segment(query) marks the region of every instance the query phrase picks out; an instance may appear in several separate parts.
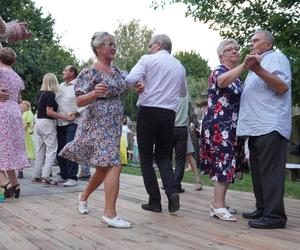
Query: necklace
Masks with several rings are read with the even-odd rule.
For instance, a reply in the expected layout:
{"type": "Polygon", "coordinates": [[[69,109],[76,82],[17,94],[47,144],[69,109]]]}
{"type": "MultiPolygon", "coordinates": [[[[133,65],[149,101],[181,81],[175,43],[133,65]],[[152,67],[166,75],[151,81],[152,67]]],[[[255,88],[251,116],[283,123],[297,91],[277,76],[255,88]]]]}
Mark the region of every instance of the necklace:
{"type": "Polygon", "coordinates": [[[104,65],[98,62],[97,61],[94,65],[95,68],[101,72],[109,74],[114,74],[115,72],[113,68],[109,65],[104,65]]]}

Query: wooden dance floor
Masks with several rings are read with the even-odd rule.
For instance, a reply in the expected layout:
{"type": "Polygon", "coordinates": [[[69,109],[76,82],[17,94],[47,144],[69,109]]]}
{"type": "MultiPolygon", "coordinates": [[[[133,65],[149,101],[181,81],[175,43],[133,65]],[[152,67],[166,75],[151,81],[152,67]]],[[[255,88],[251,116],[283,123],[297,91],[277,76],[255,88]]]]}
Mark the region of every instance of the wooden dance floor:
{"type": "Polygon", "coordinates": [[[18,199],[9,199],[0,204],[0,250],[9,249],[13,250],[22,249],[53,249],[57,250],[66,249],[132,249],[136,250],[159,249],[175,250],[180,249],[287,249],[300,249],[300,200],[285,199],[288,221],[286,229],[267,230],[251,229],[247,226],[247,221],[241,217],[241,211],[248,211],[254,207],[254,196],[250,193],[228,191],[228,203],[239,211],[238,222],[225,222],[210,218],[208,212],[212,194],[212,188],[205,186],[203,191],[194,191],[194,185],[184,184],[186,192],[180,195],[181,201],[181,210],[175,215],[169,215],[167,208],[167,199],[163,193],[163,212],[159,214],[142,210],[140,206],[147,198],[141,177],[123,174],[121,178],[121,185],[118,203],[118,214],[133,223],[133,229],[117,229],[109,228],[101,222],[104,200],[103,187],[94,192],[89,200],[89,206],[90,214],[81,216],[77,211],[78,194],[87,183],[81,181],[79,186],[68,188],[60,186],[43,186],[39,184],[32,184],[30,178],[30,168],[25,173],[25,177],[22,181],[22,196],[18,199]]]}

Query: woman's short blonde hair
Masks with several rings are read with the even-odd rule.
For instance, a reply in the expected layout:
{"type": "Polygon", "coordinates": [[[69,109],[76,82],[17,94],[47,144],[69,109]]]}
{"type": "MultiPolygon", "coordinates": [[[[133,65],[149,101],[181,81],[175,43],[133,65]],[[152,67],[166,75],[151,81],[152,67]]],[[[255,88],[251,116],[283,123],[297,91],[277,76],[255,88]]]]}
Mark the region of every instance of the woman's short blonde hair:
{"type": "Polygon", "coordinates": [[[56,75],[52,73],[46,73],[43,78],[43,80],[42,85],[40,90],[42,91],[46,91],[57,92],[59,89],[59,85],[56,75]]]}
{"type": "Polygon", "coordinates": [[[21,104],[23,104],[27,106],[27,111],[29,111],[33,108],[31,108],[31,103],[29,101],[23,100],[21,104]]]}

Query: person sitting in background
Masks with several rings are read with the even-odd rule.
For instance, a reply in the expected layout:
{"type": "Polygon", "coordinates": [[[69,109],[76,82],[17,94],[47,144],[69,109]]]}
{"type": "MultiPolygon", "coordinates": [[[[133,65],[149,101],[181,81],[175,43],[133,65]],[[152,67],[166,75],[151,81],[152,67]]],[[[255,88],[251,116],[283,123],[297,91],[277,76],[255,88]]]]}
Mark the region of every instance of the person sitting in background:
{"type": "MultiPolygon", "coordinates": [[[[31,105],[29,101],[27,101],[23,100],[20,105],[20,108],[22,112],[23,122],[25,130],[25,137],[26,151],[28,160],[32,166],[32,161],[36,160],[35,159],[35,150],[32,136],[33,134],[33,114],[31,110],[31,105]]],[[[24,171],[20,170],[18,172],[18,178],[23,178],[23,172],[24,171]]]]}

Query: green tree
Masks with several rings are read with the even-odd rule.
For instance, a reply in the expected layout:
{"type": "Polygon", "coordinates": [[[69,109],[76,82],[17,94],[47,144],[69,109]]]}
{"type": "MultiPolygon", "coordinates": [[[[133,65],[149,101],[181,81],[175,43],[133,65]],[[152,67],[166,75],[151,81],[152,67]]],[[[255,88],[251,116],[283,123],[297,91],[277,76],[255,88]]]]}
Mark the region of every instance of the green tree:
{"type": "MultiPolygon", "coordinates": [[[[141,26],[138,20],[132,20],[126,24],[120,23],[117,29],[114,33],[118,46],[118,50],[115,58],[114,63],[122,70],[129,72],[134,65],[136,64],[140,57],[148,52],[148,45],[151,38],[153,34],[153,30],[150,29],[145,26],[141,26]]],[[[124,106],[124,110],[125,114],[129,115],[131,119],[136,119],[136,110],[137,94],[133,91],[129,91],[124,94],[122,98],[124,106]]]]}
{"type": "Polygon", "coordinates": [[[26,89],[23,94],[23,99],[26,99],[34,103],[36,98],[36,94],[41,85],[44,74],[48,72],[51,72],[57,75],[58,79],[61,80],[62,71],[66,65],[73,64],[78,65],[77,61],[71,50],[66,49],[59,45],[59,37],[54,33],[53,26],[55,22],[50,15],[44,16],[42,12],[42,8],[36,8],[34,4],[31,0],[0,0],[1,13],[2,18],[6,21],[18,20],[27,21],[29,25],[29,29],[32,31],[33,35],[32,39],[14,44],[5,44],[5,46],[10,46],[16,51],[17,57],[17,61],[14,67],[16,71],[23,79],[26,85],[26,89]]]}
{"type": "Polygon", "coordinates": [[[192,101],[194,101],[200,96],[207,92],[207,80],[209,75],[211,71],[210,67],[208,66],[208,62],[200,56],[200,54],[195,52],[195,51],[188,52],[184,52],[180,51],[181,52],[176,52],[174,56],[182,63],[186,70],[188,86],[189,87],[189,91],[192,101]]]}
{"type": "Polygon", "coordinates": [[[209,24],[212,29],[219,31],[221,36],[225,38],[230,37],[235,38],[245,49],[249,40],[255,29],[259,28],[271,31],[274,36],[276,41],[276,45],[283,53],[289,57],[292,66],[293,78],[292,86],[294,103],[300,103],[300,38],[300,0],[229,0],[166,0],[154,0],[153,5],[154,9],[160,6],[166,7],[166,4],[182,3],[187,6],[186,15],[192,17],[196,20],[209,24]]]}

